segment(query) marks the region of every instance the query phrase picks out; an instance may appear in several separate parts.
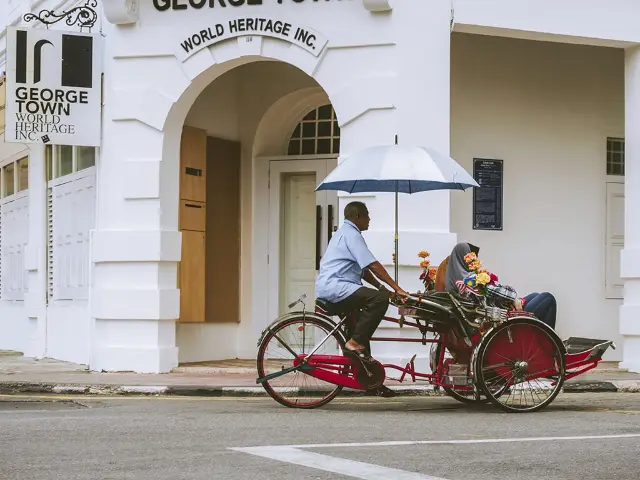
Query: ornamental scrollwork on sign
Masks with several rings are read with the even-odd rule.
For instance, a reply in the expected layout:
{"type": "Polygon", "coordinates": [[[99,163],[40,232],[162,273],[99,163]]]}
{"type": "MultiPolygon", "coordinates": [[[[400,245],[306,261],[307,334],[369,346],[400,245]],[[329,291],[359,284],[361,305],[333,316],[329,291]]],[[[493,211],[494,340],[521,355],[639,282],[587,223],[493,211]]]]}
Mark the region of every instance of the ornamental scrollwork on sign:
{"type": "Polygon", "coordinates": [[[55,24],[65,19],[68,26],[78,25],[81,28],[87,28],[91,29],[95,24],[98,18],[98,15],[95,9],[98,5],[97,0],[86,0],[84,5],[75,7],[67,11],[63,11],[60,15],[51,10],[41,10],[38,14],[30,13],[25,14],[23,18],[25,22],[37,20],[48,26],[55,24]]]}

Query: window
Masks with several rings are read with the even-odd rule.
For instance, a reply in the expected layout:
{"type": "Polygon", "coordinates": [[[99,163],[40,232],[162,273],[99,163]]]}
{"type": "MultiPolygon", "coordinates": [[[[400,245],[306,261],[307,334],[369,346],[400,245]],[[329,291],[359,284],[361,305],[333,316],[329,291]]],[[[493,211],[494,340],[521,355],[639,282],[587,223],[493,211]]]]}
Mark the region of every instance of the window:
{"type": "Polygon", "coordinates": [[[91,147],[77,147],[77,170],[81,170],[95,166],[95,148],[91,147]]]}
{"type": "Polygon", "coordinates": [[[625,176],[625,142],[623,138],[607,138],[607,154],[606,163],[607,175],[618,176],[625,176]]]}
{"type": "Polygon", "coordinates": [[[3,198],[11,196],[17,193],[26,191],[29,185],[28,181],[29,171],[29,157],[25,156],[3,166],[0,170],[0,198],[3,198]]]}
{"type": "Polygon", "coordinates": [[[311,110],[296,127],[290,139],[288,151],[289,155],[339,154],[340,146],[340,128],[334,110],[330,104],[328,104],[312,110],[311,110]]]}
{"type": "Polygon", "coordinates": [[[17,161],[17,172],[18,170],[17,179],[17,191],[19,192],[24,191],[28,189],[29,158],[25,157],[17,161]]]}
{"type": "Polygon", "coordinates": [[[47,145],[46,149],[47,175],[48,180],[52,180],[67,175],[95,166],[96,160],[96,147],[76,147],[64,145],[57,145],[55,146],[47,145]]]}
{"type": "Polygon", "coordinates": [[[15,163],[10,163],[3,168],[3,197],[9,196],[15,193],[15,163]]]}

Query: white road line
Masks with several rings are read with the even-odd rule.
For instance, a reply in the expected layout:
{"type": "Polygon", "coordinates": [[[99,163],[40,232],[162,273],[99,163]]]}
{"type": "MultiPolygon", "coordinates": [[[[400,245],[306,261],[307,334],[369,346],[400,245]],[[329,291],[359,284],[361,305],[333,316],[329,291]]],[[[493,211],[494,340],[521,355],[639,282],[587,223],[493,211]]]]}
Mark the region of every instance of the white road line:
{"type": "Polygon", "coordinates": [[[415,441],[394,441],[363,443],[343,443],[271,446],[241,447],[229,448],[232,450],[279,461],[344,475],[364,480],[447,480],[442,478],[345,459],[302,450],[310,448],[365,447],[424,445],[468,444],[512,443],[519,442],[568,441],[591,440],[622,439],[640,438],[640,433],[632,434],[561,437],[533,437],[486,439],[437,440],[415,441]]]}
{"type": "Polygon", "coordinates": [[[286,447],[250,447],[246,448],[232,448],[231,450],[238,451],[283,462],[299,465],[320,470],[344,475],[364,480],[447,480],[442,478],[410,472],[402,470],[335,457],[312,452],[303,451],[296,448],[286,447]]]}
{"type": "Polygon", "coordinates": [[[345,447],[365,447],[388,446],[425,445],[450,444],[466,444],[499,443],[531,442],[546,441],[564,441],[612,439],[640,438],[640,433],[632,434],[585,436],[561,437],[534,437],[512,438],[484,439],[437,440],[415,441],[393,441],[362,443],[344,443],[322,444],[290,445],[283,445],[280,447],[297,448],[322,448],[345,447]]]}

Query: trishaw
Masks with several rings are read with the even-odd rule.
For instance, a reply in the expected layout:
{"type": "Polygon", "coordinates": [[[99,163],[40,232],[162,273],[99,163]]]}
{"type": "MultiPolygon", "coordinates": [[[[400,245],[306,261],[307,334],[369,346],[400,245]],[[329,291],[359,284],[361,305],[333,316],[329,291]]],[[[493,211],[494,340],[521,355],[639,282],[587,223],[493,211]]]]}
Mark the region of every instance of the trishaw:
{"type": "Polygon", "coordinates": [[[505,305],[480,295],[465,296],[447,292],[431,292],[424,294],[412,294],[404,301],[392,295],[389,302],[398,308],[398,317],[385,316],[384,321],[419,330],[420,338],[373,337],[371,342],[412,342],[430,346],[430,374],[415,371],[414,357],[404,366],[363,362],[344,355],[342,350],[354,327],[358,312],[337,311],[334,305],[321,299],[316,299],[314,311],[307,311],[304,295],[289,305],[289,309],[301,304],[303,309],[284,314],[265,328],[258,341],[257,380],[274,400],[287,407],[313,408],[325,405],[338,395],[344,387],[362,391],[378,387],[387,379],[386,370],[393,369],[403,372],[398,381],[403,382],[408,375],[414,381],[424,379],[453,398],[464,403],[491,403],[508,412],[532,412],[548,406],[560,392],[565,381],[596,367],[607,349],[615,346],[612,341],[572,337],[562,341],[555,331],[528,312],[511,310],[505,305]]]}
{"type": "MultiPolygon", "coordinates": [[[[413,294],[405,302],[392,296],[389,303],[398,308],[398,318],[386,316],[383,320],[419,330],[419,338],[372,337],[372,342],[412,342],[430,345],[430,373],[417,372],[413,358],[404,366],[359,361],[343,354],[343,347],[353,331],[358,312],[338,311],[333,304],[317,298],[313,312],[307,311],[304,295],[289,305],[289,310],[301,303],[303,309],[282,315],[264,329],[258,342],[257,380],[276,401],[288,407],[313,408],[327,404],[345,387],[360,391],[376,389],[385,382],[387,369],[401,371],[400,383],[408,376],[415,382],[417,378],[424,379],[457,400],[466,403],[491,403],[509,412],[532,412],[548,406],[560,392],[565,381],[596,367],[607,349],[616,346],[610,341],[571,337],[563,342],[553,329],[527,312],[511,310],[504,300],[484,294],[466,294],[459,286],[459,293],[427,291],[423,294],[413,294]]],[[[398,144],[393,145],[373,146],[352,154],[327,176],[316,190],[340,190],[348,193],[369,192],[395,192],[395,259],[398,255],[398,193],[410,194],[440,189],[459,190],[481,187],[454,159],[431,148],[398,144]]],[[[394,261],[396,283],[399,263],[394,261]]]]}

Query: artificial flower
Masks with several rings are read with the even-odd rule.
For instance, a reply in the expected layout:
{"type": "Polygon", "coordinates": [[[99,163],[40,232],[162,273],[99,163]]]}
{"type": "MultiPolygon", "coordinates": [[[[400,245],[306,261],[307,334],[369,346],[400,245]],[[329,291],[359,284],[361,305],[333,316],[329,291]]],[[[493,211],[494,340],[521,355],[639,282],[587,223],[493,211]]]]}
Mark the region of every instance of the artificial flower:
{"type": "Polygon", "coordinates": [[[424,260],[420,262],[419,266],[424,269],[428,269],[430,265],[430,261],[428,260],[424,260]]]}
{"type": "Polygon", "coordinates": [[[470,263],[477,259],[477,255],[473,252],[469,252],[471,253],[466,254],[464,258],[464,260],[466,263],[470,263]]]}
{"type": "Polygon", "coordinates": [[[425,250],[423,250],[418,253],[418,257],[424,259],[430,256],[430,253],[425,250]]]}
{"type": "Polygon", "coordinates": [[[488,284],[491,280],[490,276],[487,272],[482,272],[477,275],[476,279],[476,283],[480,285],[484,285],[488,284]]]}
{"type": "Polygon", "coordinates": [[[482,263],[478,260],[475,260],[472,262],[468,264],[470,270],[477,271],[482,267],[482,263]]]}

